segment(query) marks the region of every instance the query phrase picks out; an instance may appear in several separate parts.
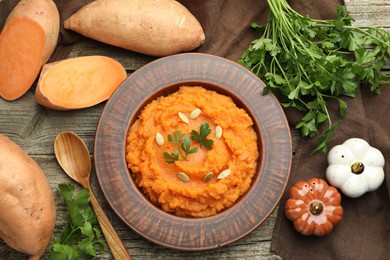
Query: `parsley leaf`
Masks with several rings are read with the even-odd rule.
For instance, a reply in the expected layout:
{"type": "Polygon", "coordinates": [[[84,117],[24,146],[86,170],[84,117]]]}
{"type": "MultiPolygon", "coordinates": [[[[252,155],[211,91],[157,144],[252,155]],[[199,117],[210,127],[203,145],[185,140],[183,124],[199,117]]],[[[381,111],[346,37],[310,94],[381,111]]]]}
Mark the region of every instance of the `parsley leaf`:
{"type": "Polygon", "coordinates": [[[202,147],[202,146],[210,150],[212,145],[214,141],[211,139],[206,139],[206,138],[211,132],[211,130],[208,123],[204,123],[200,125],[200,129],[199,134],[197,131],[193,130],[191,131],[192,137],[193,140],[200,143],[200,147],[202,147]]]}
{"type": "Polygon", "coordinates": [[[171,164],[175,162],[175,161],[179,161],[179,154],[178,150],[173,150],[173,152],[174,153],[170,154],[167,152],[165,152],[163,153],[164,157],[165,158],[167,163],[171,164]]]}
{"type": "Polygon", "coordinates": [[[189,134],[185,134],[182,139],[182,143],[181,141],[180,146],[181,149],[186,155],[196,153],[198,150],[198,148],[196,147],[191,148],[191,141],[190,136],[189,134]]]}
{"type": "Polygon", "coordinates": [[[86,258],[88,256],[96,256],[96,250],[103,251],[107,250],[107,245],[102,239],[101,229],[98,223],[97,218],[90,204],[89,190],[84,188],[79,190],[75,195],[75,186],[71,184],[58,184],[57,192],[63,199],[64,197],[68,210],[69,221],[63,228],[61,234],[53,239],[54,241],[51,247],[51,254],[50,259],[60,259],[73,260],[86,258]]]}

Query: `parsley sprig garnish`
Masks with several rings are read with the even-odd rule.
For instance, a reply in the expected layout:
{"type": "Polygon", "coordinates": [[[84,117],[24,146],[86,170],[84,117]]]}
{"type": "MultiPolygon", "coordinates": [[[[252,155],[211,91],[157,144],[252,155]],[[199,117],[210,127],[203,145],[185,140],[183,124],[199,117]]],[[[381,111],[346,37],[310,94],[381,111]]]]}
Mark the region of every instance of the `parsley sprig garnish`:
{"type": "Polygon", "coordinates": [[[198,132],[194,130],[191,131],[191,136],[193,140],[200,143],[200,147],[204,146],[205,148],[210,149],[214,141],[211,139],[206,139],[206,138],[211,132],[211,130],[208,123],[202,123],[200,127],[200,131],[198,132]]]}
{"type": "Polygon", "coordinates": [[[58,186],[57,193],[65,199],[68,211],[69,220],[63,228],[61,234],[53,239],[54,241],[51,247],[51,254],[50,259],[65,259],[70,260],[83,259],[87,257],[96,256],[97,249],[101,252],[107,250],[107,245],[103,240],[101,230],[97,220],[97,218],[90,204],[89,189],[83,188],[75,194],[75,186],[71,184],[59,184],[58,186]]]}
{"type": "Polygon", "coordinates": [[[168,163],[173,163],[176,161],[183,160],[187,161],[187,156],[190,154],[196,153],[198,151],[198,147],[194,147],[190,148],[192,143],[190,138],[190,134],[185,134],[181,137],[181,131],[178,130],[173,133],[173,135],[168,135],[168,141],[177,144],[177,149],[173,150],[172,154],[167,153],[169,152],[164,152],[163,154],[166,159],[167,164],[168,163]]]}
{"type": "Polygon", "coordinates": [[[382,69],[386,63],[386,59],[390,58],[390,32],[374,27],[352,26],[353,18],[349,16],[345,6],[340,6],[337,10],[337,18],[333,20],[317,20],[300,14],[293,10],[286,0],[267,0],[271,12],[266,23],[262,27],[255,23],[251,26],[261,33],[260,37],[252,42],[238,62],[252,71],[268,83],[264,90],[264,95],[272,90],[284,107],[296,109],[303,112],[302,120],[295,126],[303,136],[311,137],[317,135],[323,125],[327,125],[318,140],[314,153],[327,152],[327,140],[335,135],[335,128],[346,113],[347,105],[342,96],[356,97],[360,85],[369,85],[372,92],[380,93],[379,86],[390,82],[390,74],[383,73],[382,69]],[[339,107],[339,120],[333,121],[327,108],[330,100],[334,100],[339,107]]]}
{"type": "Polygon", "coordinates": [[[205,139],[211,133],[211,129],[209,129],[209,123],[203,123],[200,127],[200,131],[198,132],[194,130],[191,131],[191,135],[189,134],[184,134],[182,137],[181,131],[177,130],[172,135],[168,135],[168,141],[169,141],[177,145],[177,149],[173,149],[172,153],[164,152],[163,155],[166,160],[165,161],[170,164],[182,160],[187,161],[188,154],[193,154],[198,152],[198,147],[192,147],[192,143],[191,139],[196,142],[200,143],[200,147],[204,147],[208,149],[211,149],[213,143],[213,139],[205,139]]]}

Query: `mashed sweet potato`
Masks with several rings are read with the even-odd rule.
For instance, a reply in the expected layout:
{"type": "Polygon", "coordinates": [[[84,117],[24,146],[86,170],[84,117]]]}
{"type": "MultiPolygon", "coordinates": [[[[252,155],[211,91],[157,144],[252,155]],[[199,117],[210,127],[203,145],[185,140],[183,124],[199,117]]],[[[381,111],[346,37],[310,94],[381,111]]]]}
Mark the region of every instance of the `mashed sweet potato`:
{"type": "Polygon", "coordinates": [[[256,170],[258,154],[257,137],[252,120],[245,110],[237,107],[231,98],[206,89],[202,87],[183,86],[176,92],[170,95],[158,98],[147,105],[140,114],[138,119],[131,127],[127,138],[126,155],[128,166],[137,183],[149,199],[165,211],[181,216],[204,217],[211,216],[233,205],[248,189],[256,170]],[[192,137],[190,149],[197,147],[197,152],[186,154],[176,142],[169,140],[168,136],[175,137],[175,131],[180,131],[180,138],[187,134],[192,137]],[[210,133],[203,139],[213,141],[210,150],[193,139],[191,132],[194,130],[200,134],[200,125],[209,124],[210,133]],[[164,153],[175,157],[175,149],[177,157],[170,162],[164,153]]]}

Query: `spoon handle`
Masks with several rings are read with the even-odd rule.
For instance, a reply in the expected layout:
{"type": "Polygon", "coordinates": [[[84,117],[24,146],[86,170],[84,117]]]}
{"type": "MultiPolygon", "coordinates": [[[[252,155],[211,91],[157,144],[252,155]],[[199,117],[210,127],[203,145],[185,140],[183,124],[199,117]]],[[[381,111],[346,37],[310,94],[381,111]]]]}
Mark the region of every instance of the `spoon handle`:
{"type": "Polygon", "coordinates": [[[122,260],[130,260],[131,258],[126,248],[114,229],[105,213],[104,212],[99,203],[91,188],[89,188],[90,194],[91,203],[96,215],[103,233],[105,237],[114,259],[122,260]]]}

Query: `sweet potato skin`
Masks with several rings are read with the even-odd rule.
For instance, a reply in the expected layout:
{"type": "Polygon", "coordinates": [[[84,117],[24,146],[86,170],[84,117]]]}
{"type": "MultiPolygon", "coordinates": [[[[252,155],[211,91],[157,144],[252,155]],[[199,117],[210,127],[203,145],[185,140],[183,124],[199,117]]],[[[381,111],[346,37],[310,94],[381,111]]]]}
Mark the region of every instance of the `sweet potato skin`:
{"type": "Polygon", "coordinates": [[[30,259],[39,259],[45,251],[51,239],[55,225],[56,213],[53,194],[45,175],[38,164],[22,150],[19,146],[4,135],[0,134],[0,184],[0,216],[0,238],[4,240],[8,245],[18,251],[30,256],[30,259]]]}
{"type": "Polygon", "coordinates": [[[7,21],[13,18],[22,17],[28,17],[34,20],[40,24],[45,33],[45,48],[44,53],[42,59],[42,65],[48,61],[54,50],[57,45],[59,35],[60,25],[60,18],[58,10],[56,4],[51,0],[21,0],[15,7],[9,15],[7,21]]]}
{"type": "Polygon", "coordinates": [[[165,56],[181,52],[189,51],[194,49],[201,45],[205,40],[205,36],[202,27],[196,18],[182,5],[176,1],[172,0],[96,0],[85,6],[79,10],[64,22],[64,27],[79,33],[87,37],[112,45],[152,56],[165,56]]]}

